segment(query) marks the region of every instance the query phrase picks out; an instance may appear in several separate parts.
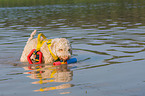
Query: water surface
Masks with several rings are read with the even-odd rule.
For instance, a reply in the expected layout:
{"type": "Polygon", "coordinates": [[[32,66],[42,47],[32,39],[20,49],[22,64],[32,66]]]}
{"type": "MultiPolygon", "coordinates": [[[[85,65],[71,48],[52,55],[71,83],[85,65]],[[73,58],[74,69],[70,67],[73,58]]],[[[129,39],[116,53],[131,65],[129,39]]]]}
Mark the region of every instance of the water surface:
{"type": "Polygon", "coordinates": [[[79,3],[75,4],[61,4],[40,6],[22,7],[4,7],[0,8],[0,53],[1,51],[0,60],[0,95],[5,96],[16,96],[31,95],[35,96],[46,95],[54,95],[58,96],[64,94],[70,96],[81,96],[85,95],[92,96],[96,95],[103,96],[141,96],[145,95],[144,89],[145,89],[144,64],[145,58],[145,8],[144,1],[140,2],[127,0],[120,2],[104,2],[92,4],[79,3]],[[54,66],[32,66],[32,69],[30,66],[21,64],[19,60],[22,51],[29,36],[34,29],[38,30],[38,33],[42,32],[49,38],[55,38],[60,37],[67,38],[71,42],[73,49],[73,57],[77,58],[79,62],[66,66],[52,67],[54,66]]]}

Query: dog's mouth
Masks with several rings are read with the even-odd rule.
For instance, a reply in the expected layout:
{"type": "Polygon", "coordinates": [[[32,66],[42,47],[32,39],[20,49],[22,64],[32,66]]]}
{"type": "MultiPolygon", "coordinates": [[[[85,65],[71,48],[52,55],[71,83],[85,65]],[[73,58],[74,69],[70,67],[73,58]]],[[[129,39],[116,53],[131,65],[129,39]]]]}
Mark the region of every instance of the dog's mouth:
{"type": "Polygon", "coordinates": [[[70,57],[63,57],[65,58],[60,57],[59,59],[64,62],[65,62],[70,59],[68,58],[70,57]]]}

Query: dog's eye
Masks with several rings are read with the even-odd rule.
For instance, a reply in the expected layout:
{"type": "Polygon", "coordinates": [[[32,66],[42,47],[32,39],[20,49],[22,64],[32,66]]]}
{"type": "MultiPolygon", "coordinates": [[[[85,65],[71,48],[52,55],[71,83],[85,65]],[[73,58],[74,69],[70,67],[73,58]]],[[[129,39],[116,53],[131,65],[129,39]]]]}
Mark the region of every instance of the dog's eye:
{"type": "Polygon", "coordinates": [[[63,51],[63,49],[59,49],[59,51],[63,51]]]}

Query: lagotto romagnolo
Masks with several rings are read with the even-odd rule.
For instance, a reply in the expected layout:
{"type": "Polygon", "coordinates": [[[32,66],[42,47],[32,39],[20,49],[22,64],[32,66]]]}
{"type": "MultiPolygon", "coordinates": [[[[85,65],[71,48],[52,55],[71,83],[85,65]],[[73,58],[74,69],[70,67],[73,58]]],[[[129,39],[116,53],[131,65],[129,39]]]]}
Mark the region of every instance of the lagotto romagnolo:
{"type": "MultiPolygon", "coordinates": [[[[53,39],[52,39],[50,47],[50,49],[54,55],[60,59],[60,60],[65,61],[69,59],[70,57],[71,59],[72,50],[71,46],[69,42],[66,38],[55,38],[53,39]]],[[[27,42],[22,53],[20,60],[20,62],[28,62],[27,57],[29,53],[30,53],[32,49],[36,49],[37,48],[37,44],[38,44],[37,38],[33,38],[36,33],[36,30],[35,30],[31,33],[30,37],[27,42]]],[[[47,45],[47,42],[45,42],[41,47],[40,49],[40,53],[41,51],[43,55],[42,62],[46,64],[50,64],[54,62],[55,60],[51,54],[47,45]]],[[[31,59],[35,59],[35,57],[33,56],[31,56],[31,59]]],[[[43,40],[43,38],[40,39],[43,40]]]]}

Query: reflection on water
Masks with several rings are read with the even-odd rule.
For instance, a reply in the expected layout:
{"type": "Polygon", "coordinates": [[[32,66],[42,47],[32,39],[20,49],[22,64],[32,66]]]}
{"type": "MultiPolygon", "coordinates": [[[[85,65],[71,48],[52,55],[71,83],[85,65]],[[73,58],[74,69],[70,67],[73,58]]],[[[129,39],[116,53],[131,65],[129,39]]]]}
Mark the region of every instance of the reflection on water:
{"type": "MultiPolygon", "coordinates": [[[[47,84],[51,85],[51,82],[68,82],[72,80],[73,72],[74,71],[70,71],[67,67],[67,64],[63,64],[63,65],[56,66],[48,65],[30,65],[23,67],[25,70],[30,70],[29,72],[25,72],[25,74],[31,74],[28,76],[26,76],[32,79],[35,79],[39,81],[35,81],[31,83],[34,84],[45,84],[49,83],[47,84]]],[[[33,90],[37,92],[38,91],[46,91],[60,89],[64,89],[69,88],[73,86],[73,84],[66,83],[68,84],[60,84],[60,85],[51,87],[47,86],[48,87],[37,89],[39,90],[33,90]]]]}

